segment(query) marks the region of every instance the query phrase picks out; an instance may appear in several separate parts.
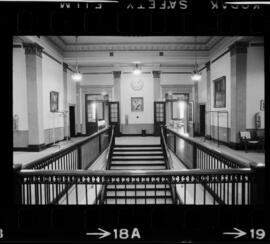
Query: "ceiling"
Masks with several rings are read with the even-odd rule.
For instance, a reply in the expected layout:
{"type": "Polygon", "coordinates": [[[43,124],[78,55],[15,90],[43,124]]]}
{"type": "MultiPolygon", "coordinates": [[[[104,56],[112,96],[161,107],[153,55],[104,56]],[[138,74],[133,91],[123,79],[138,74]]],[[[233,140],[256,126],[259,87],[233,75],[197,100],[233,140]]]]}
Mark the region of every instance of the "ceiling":
{"type": "Polygon", "coordinates": [[[63,52],[74,51],[108,51],[106,50],[115,51],[144,50],[148,50],[151,51],[155,50],[164,51],[176,50],[180,51],[187,50],[195,50],[208,51],[219,42],[224,38],[221,36],[200,36],[196,37],[192,36],[77,36],[48,36],[47,38],[63,52]]]}
{"type": "Polygon", "coordinates": [[[41,36],[48,44],[56,49],[62,57],[64,62],[73,67],[78,63],[79,67],[84,69],[99,67],[110,67],[113,69],[134,66],[134,63],[139,63],[144,67],[172,67],[175,69],[183,69],[186,71],[192,71],[196,60],[201,67],[218,53],[223,52],[235,41],[257,41],[258,37],[238,36],[150,36],[41,36]]]}

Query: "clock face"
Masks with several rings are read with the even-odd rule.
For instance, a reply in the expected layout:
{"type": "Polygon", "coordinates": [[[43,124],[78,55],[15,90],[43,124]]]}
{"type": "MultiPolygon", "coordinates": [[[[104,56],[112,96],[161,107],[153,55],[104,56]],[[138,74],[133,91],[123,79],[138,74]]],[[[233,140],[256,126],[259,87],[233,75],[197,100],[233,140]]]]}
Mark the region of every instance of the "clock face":
{"type": "Polygon", "coordinates": [[[143,80],[137,79],[139,80],[133,80],[131,83],[131,87],[132,89],[137,91],[142,89],[144,85],[144,84],[143,80]]]}

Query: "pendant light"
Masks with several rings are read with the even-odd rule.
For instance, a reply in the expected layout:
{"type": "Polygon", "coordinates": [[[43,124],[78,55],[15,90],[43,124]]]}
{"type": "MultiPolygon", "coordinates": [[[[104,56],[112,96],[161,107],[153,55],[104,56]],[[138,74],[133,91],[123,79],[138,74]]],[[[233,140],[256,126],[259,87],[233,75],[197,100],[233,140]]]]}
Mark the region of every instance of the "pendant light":
{"type": "Polygon", "coordinates": [[[135,67],[134,71],[133,69],[133,74],[135,75],[139,75],[143,72],[142,71],[138,64],[136,64],[135,67]]]}
{"type": "Polygon", "coordinates": [[[196,39],[196,35],[195,38],[195,62],[194,69],[191,76],[191,80],[194,81],[200,81],[202,76],[201,75],[201,74],[198,69],[197,58],[197,53],[196,42],[197,44],[196,39]]]}
{"type": "MultiPolygon", "coordinates": [[[[76,57],[76,66],[75,71],[72,75],[72,79],[76,82],[80,82],[82,79],[82,75],[79,71],[78,66],[78,57],[76,57]]],[[[76,45],[78,41],[78,36],[76,36],[76,45]]]]}

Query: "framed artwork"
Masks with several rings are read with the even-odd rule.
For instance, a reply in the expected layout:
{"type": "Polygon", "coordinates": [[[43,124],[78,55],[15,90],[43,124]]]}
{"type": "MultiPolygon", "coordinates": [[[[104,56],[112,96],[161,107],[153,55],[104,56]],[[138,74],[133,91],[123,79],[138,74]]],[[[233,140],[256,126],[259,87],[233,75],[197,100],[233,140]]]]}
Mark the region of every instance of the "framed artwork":
{"type": "Polygon", "coordinates": [[[224,76],[221,77],[213,81],[214,85],[214,107],[217,108],[222,108],[226,107],[226,77],[224,76]]]}
{"type": "Polygon", "coordinates": [[[134,112],[140,112],[144,111],[143,97],[131,97],[131,111],[134,112]]]}
{"type": "Polygon", "coordinates": [[[58,112],[59,108],[59,92],[53,91],[51,91],[50,94],[50,111],[53,112],[58,112]]]}
{"type": "Polygon", "coordinates": [[[188,103],[188,120],[189,122],[193,122],[193,102],[192,101],[188,103]]]}
{"type": "Polygon", "coordinates": [[[264,108],[265,104],[264,106],[264,100],[260,100],[260,111],[264,111],[265,110],[264,108]]]}

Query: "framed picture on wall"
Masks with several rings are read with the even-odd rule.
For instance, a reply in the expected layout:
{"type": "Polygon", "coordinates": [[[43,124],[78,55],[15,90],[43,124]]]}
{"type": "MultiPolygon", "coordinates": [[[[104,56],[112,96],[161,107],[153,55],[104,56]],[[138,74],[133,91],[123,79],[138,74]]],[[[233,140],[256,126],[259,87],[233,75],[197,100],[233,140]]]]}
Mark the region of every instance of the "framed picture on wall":
{"type": "Polygon", "coordinates": [[[51,91],[50,94],[50,111],[53,112],[58,112],[59,108],[59,92],[53,91],[51,91]]]}
{"type": "Polygon", "coordinates": [[[264,111],[265,110],[264,107],[264,100],[260,100],[260,111],[264,111]]]}
{"type": "Polygon", "coordinates": [[[143,97],[131,97],[131,111],[134,112],[140,112],[144,111],[144,108],[143,97]]]}
{"type": "Polygon", "coordinates": [[[226,77],[224,76],[221,77],[213,81],[214,85],[214,107],[217,108],[222,108],[226,107],[226,77]]]}

